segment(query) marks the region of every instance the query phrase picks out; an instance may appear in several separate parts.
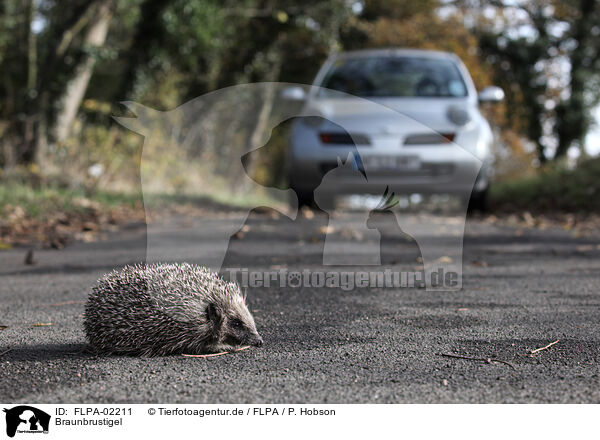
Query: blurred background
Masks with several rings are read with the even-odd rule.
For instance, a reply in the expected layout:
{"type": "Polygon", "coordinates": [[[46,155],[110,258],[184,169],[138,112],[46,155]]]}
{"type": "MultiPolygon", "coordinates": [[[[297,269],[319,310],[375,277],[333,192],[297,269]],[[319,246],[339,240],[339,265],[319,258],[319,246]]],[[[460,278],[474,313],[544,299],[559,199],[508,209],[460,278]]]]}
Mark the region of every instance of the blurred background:
{"type": "MultiPolygon", "coordinates": [[[[118,103],[131,100],[160,111],[171,110],[195,97],[235,84],[265,81],[310,83],[330,52],[381,47],[408,47],[455,52],[467,66],[478,90],[492,84],[502,87],[507,95],[502,103],[484,108],[497,136],[495,175],[491,190],[492,208],[498,212],[593,212],[600,207],[600,133],[596,125],[600,117],[600,2],[596,0],[340,0],[295,2],[280,0],[71,0],[4,0],[0,5],[0,247],[7,247],[35,238],[57,247],[63,246],[60,230],[74,229],[84,237],[104,225],[143,217],[139,171],[143,137],[119,125],[112,116],[135,116],[118,103]]],[[[282,185],[286,138],[284,129],[273,133],[267,153],[253,161],[252,176],[264,185],[282,185]]],[[[256,203],[239,195],[239,189],[205,180],[194,188],[203,196],[219,203],[256,203]]],[[[226,164],[257,146],[232,142],[230,148],[213,148],[209,153],[216,164],[226,164]]],[[[161,181],[156,195],[167,198],[187,193],[188,184],[177,172],[161,181]]],[[[255,131],[268,109],[251,109],[256,118],[255,131]]],[[[154,156],[157,162],[169,162],[166,154],[154,156]]]]}

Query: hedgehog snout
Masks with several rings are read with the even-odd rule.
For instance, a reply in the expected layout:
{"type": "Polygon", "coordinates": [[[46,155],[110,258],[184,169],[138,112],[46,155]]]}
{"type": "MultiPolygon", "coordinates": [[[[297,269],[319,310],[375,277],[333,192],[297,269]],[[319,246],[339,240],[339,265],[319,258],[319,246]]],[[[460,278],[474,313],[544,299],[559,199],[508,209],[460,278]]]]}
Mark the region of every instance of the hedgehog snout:
{"type": "Polygon", "coordinates": [[[261,347],[262,346],[264,342],[261,336],[257,333],[253,333],[246,336],[241,342],[242,345],[248,345],[257,347],[261,347]]]}
{"type": "Polygon", "coordinates": [[[253,343],[252,345],[258,347],[264,346],[263,345],[264,342],[261,336],[257,336],[257,337],[253,343]]]}

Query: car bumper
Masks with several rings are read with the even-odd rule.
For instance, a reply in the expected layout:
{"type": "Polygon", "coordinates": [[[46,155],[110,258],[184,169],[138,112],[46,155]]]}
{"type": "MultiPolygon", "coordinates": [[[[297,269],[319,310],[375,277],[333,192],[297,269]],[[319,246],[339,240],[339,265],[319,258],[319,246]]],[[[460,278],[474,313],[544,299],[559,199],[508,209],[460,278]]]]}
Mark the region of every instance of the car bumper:
{"type": "MultiPolygon", "coordinates": [[[[337,173],[335,180],[328,179],[326,187],[321,186],[320,190],[334,194],[380,194],[382,187],[388,186],[398,193],[464,194],[468,196],[472,190],[483,191],[488,186],[489,165],[476,158],[463,150],[447,149],[444,151],[428,151],[424,154],[416,151],[403,151],[402,156],[418,156],[420,165],[416,168],[396,170],[392,169],[370,168],[367,163],[364,167],[366,179],[356,173],[337,173]]],[[[292,188],[301,191],[311,191],[320,185],[326,173],[337,167],[339,157],[346,161],[349,150],[340,149],[315,157],[290,157],[288,177],[292,188]]],[[[363,159],[370,155],[380,154],[383,158],[391,157],[383,153],[359,151],[363,163],[369,162],[363,159]]]]}

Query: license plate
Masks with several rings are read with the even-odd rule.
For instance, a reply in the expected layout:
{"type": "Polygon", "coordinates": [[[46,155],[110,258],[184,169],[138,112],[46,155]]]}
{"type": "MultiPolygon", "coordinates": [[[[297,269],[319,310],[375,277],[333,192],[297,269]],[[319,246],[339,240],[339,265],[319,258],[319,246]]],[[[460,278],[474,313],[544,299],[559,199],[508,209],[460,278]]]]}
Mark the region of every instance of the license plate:
{"type": "Polygon", "coordinates": [[[367,171],[372,170],[395,170],[399,171],[416,170],[420,169],[421,165],[419,157],[415,156],[368,156],[362,158],[367,171]]]}

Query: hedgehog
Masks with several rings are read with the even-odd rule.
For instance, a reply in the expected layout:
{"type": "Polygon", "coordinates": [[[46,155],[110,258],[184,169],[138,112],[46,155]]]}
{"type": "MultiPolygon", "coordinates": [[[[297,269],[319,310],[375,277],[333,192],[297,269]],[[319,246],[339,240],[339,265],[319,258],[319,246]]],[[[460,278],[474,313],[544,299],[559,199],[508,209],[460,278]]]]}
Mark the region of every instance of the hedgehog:
{"type": "Polygon", "coordinates": [[[133,355],[153,357],[180,354],[203,354],[232,351],[242,346],[262,346],[263,340],[257,331],[254,320],[248,309],[239,287],[236,283],[226,281],[206,268],[189,264],[166,264],[154,263],[128,266],[105,275],[92,289],[85,307],[84,326],[88,340],[97,351],[108,354],[133,355]]]}

